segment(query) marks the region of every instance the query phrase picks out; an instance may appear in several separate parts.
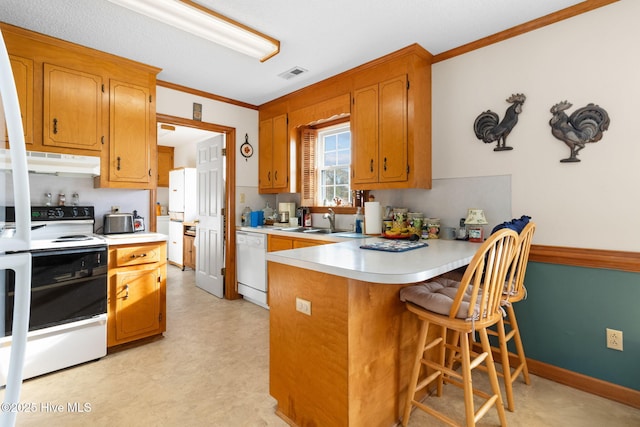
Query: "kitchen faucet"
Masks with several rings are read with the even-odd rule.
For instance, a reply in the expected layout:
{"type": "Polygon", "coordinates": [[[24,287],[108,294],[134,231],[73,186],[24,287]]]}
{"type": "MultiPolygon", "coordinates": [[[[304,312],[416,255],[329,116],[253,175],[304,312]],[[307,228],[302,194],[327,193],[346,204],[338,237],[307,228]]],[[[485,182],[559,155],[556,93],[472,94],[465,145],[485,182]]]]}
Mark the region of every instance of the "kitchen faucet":
{"type": "Polygon", "coordinates": [[[329,208],[327,213],[323,214],[323,218],[328,219],[329,219],[330,229],[331,233],[336,231],[335,226],[335,212],[330,208],[329,208]]]}

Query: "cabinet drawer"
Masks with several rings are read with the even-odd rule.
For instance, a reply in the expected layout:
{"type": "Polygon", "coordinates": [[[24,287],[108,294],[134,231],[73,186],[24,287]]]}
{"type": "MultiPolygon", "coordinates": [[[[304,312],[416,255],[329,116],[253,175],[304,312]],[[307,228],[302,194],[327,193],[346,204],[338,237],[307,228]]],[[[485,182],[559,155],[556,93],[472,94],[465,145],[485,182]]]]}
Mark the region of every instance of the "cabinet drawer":
{"type": "Polygon", "coordinates": [[[115,262],[117,267],[129,266],[159,262],[161,259],[161,249],[160,245],[155,244],[151,245],[126,247],[116,247],[114,252],[115,254],[115,262]]]}

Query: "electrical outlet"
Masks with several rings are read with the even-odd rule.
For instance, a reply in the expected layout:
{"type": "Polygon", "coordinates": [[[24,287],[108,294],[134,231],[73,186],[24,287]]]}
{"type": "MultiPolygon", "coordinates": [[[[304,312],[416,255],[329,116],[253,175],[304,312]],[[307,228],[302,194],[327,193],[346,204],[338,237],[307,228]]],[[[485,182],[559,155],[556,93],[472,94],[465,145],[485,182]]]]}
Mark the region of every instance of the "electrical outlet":
{"type": "Polygon", "coordinates": [[[616,350],[623,351],[623,333],[622,331],[606,328],[607,348],[615,349],[616,350]]]}
{"type": "Polygon", "coordinates": [[[311,302],[307,300],[306,300],[296,297],[296,310],[302,313],[310,316],[311,314],[311,302]]]}
{"type": "Polygon", "coordinates": [[[239,203],[245,203],[245,193],[239,193],[239,203]]]}
{"type": "Polygon", "coordinates": [[[114,213],[119,213],[120,211],[120,206],[112,206],[111,208],[111,212],[114,213]]]}

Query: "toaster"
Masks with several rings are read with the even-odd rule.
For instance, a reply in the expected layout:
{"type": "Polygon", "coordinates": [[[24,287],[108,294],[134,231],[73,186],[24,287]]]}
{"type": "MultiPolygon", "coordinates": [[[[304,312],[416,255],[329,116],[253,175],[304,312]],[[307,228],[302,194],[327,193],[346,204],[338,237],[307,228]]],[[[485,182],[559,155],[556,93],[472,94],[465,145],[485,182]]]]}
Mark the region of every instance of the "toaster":
{"type": "Polygon", "coordinates": [[[134,233],[134,228],[133,213],[110,213],[104,215],[103,232],[106,235],[111,234],[134,233]]]}

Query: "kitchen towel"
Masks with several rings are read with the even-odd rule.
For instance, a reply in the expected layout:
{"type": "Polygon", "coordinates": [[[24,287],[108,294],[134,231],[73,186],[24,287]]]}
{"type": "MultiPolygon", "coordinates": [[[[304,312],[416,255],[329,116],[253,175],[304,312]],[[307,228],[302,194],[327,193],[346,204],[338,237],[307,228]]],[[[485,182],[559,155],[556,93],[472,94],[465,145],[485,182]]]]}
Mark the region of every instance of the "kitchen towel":
{"type": "Polygon", "coordinates": [[[381,234],[382,230],[382,220],[381,207],[380,202],[365,202],[365,234],[377,235],[381,234]]]}

